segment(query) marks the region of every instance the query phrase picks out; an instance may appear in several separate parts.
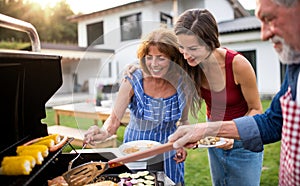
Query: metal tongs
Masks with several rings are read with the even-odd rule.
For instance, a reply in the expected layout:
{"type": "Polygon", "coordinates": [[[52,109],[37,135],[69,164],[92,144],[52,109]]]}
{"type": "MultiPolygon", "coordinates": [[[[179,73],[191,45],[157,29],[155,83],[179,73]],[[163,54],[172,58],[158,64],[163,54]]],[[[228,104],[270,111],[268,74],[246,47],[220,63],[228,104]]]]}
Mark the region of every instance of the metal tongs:
{"type": "Polygon", "coordinates": [[[89,162],[76,167],[70,170],[69,170],[62,175],[66,181],[70,186],[77,186],[87,184],[94,180],[97,176],[101,174],[110,168],[112,168],[124,165],[126,163],[132,162],[145,158],[156,155],[161,154],[168,151],[173,150],[173,143],[167,143],[162,145],[161,145],[142,151],[133,153],[129,155],[124,156],[113,159],[107,162],[89,162]]]}
{"type": "MultiPolygon", "coordinates": [[[[79,158],[81,154],[81,152],[76,154],[78,155],[77,156],[69,162],[68,169],[68,171],[71,170],[73,164],[75,160],[79,158]]],[[[82,147],[81,151],[82,150],[86,148],[85,147],[87,146],[87,143],[85,143],[82,147]]]]}

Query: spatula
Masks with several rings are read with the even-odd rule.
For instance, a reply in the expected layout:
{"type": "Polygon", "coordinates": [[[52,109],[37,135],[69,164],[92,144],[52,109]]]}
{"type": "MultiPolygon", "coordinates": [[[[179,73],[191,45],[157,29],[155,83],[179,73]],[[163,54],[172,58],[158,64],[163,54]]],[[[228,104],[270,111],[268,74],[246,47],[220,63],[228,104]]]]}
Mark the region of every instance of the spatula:
{"type": "Polygon", "coordinates": [[[173,143],[166,143],[143,151],[132,153],[132,154],[121,157],[116,158],[111,160],[107,162],[91,162],[83,164],[72,169],[66,172],[62,175],[66,181],[70,186],[77,186],[86,184],[90,182],[96,178],[99,175],[106,171],[107,169],[117,167],[125,164],[126,163],[132,162],[145,158],[163,153],[168,151],[173,150],[173,143]]]}

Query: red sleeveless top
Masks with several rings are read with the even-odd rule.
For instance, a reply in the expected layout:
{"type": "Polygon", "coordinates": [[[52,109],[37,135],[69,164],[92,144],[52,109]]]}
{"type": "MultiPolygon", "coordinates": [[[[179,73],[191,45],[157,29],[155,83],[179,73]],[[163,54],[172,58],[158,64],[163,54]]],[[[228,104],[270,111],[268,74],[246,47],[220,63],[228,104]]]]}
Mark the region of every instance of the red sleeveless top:
{"type": "Polygon", "coordinates": [[[207,89],[201,87],[201,97],[205,100],[207,112],[207,117],[210,121],[214,121],[231,120],[238,117],[243,116],[247,113],[248,109],[247,103],[243,96],[240,86],[235,84],[233,74],[232,63],[234,56],[238,54],[238,52],[227,49],[225,58],[226,86],[223,90],[219,92],[211,91],[207,89]]]}

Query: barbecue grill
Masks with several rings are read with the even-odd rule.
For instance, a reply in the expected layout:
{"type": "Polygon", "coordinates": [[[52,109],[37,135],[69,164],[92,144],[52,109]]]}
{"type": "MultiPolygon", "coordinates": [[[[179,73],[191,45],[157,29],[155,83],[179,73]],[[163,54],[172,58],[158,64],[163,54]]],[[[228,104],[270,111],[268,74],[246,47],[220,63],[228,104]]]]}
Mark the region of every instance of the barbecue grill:
{"type": "MultiPolygon", "coordinates": [[[[0,163],[5,156],[16,155],[16,147],[36,138],[48,135],[47,124],[42,123],[41,120],[46,117],[45,104],[62,85],[61,56],[55,55],[44,54],[40,52],[40,43],[38,35],[34,27],[29,23],[0,14],[0,26],[28,33],[32,46],[32,51],[22,51],[0,50],[0,81],[1,85],[0,96],[0,116],[2,122],[0,136],[1,141],[0,148],[0,163]]],[[[69,145],[75,150],[70,143],[74,139],[69,137],[67,141],[63,146],[57,150],[49,153],[41,165],[36,165],[28,176],[10,176],[0,175],[0,185],[15,186],[47,185],[47,181],[61,175],[67,171],[68,163],[78,154],[74,153],[62,153],[63,148],[69,145]]],[[[143,168],[130,169],[125,165],[107,170],[102,176],[106,179],[115,179],[117,174],[126,172],[130,173],[141,170],[147,170],[156,176],[156,185],[173,185],[168,183],[169,179],[163,174],[163,159],[161,154],[155,157],[146,161],[147,167],[143,168]]],[[[92,161],[102,161],[106,162],[117,157],[113,152],[106,152],[96,153],[91,152],[87,153],[82,153],[80,158],[75,161],[73,167],[92,161]]]]}

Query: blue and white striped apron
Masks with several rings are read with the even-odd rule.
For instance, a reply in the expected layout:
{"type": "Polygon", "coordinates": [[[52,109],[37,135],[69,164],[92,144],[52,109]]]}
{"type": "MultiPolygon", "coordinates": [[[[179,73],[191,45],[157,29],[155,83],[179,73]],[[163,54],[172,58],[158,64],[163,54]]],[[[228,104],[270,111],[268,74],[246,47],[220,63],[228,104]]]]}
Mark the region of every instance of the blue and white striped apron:
{"type": "MultiPolygon", "coordinates": [[[[129,106],[130,110],[130,121],[125,131],[124,138],[124,142],[139,140],[150,140],[157,141],[161,143],[166,143],[168,140],[168,136],[173,133],[176,129],[176,123],[180,118],[185,105],[185,96],[183,92],[181,87],[182,83],[179,82],[177,89],[177,93],[172,96],[168,98],[154,98],[145,94],[143,87],[143,76],[141,70],[136,70],[133,74],[133,79],[127,78],[131,83],[134,91],[134,95],[131,102],[129,106]]],[[[184,183],[184,163],[177,164],[175,160],[173,159],[175,155],[175,151],[171,151],[164,154],[164,167],[166,175],[171,178],[174,183],[184,183]]]]}

